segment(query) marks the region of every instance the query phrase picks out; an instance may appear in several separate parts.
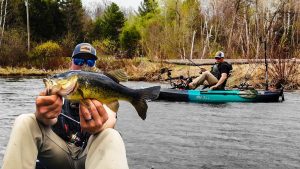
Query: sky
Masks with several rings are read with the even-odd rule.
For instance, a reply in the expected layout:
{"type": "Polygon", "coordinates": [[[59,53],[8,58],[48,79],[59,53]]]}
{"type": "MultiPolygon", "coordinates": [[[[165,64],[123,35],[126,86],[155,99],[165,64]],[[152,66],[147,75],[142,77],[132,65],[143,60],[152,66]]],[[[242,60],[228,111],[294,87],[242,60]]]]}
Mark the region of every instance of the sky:
{"type": "Polygon", "coordinates": [[[140,4],[142,0],[82,0],[82,2],[83,6],[88,7],[90,7],[94,5],[92,4],[99,3],[106,1],[109,1],[114,2],[118,5],[119,5],[120,8],[132,8],[133,10],[137,10],[140,5],[140,4]]]}

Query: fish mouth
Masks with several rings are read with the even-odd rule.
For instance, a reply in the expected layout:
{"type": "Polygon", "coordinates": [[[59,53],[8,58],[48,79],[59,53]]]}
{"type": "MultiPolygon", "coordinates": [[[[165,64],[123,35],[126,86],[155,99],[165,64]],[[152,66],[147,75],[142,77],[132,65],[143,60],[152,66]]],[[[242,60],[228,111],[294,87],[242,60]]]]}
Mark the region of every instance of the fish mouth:
{"type": "Polygon", "coordinates": [[[45,83],[46,90],[46,94],[49,95],[53,94],[57,94],[61,96],[65,96],[74,93],[78,87],[77,81],[77,77],[70,77],[72,78],[62,79],[43,79],[44,85],[45,83]]]}
{"type": "Polygon", "coordinates": [[[46,91],[46,95],[48,95],[46,96],[51,95],[52,91],[52,83],[50,79],[44,78],[43,81],[45,85],[46,91]]]}

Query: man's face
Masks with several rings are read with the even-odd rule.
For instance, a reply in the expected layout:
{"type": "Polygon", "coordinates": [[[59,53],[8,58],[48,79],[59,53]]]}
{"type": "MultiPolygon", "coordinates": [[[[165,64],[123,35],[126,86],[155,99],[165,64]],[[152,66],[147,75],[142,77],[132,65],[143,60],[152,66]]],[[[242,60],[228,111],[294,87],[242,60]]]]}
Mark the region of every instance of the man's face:
{"type": "Polygon", "coordinates": [[[223,61],[223,58],[219,57],[215,57],[216,62],[218,63],[223,61]]]}

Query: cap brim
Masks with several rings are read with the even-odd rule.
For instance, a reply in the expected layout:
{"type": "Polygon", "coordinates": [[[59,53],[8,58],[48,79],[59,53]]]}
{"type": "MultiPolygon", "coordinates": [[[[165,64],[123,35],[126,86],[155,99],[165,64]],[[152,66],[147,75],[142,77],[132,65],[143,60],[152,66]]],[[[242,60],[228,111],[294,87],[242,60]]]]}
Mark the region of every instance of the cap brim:
{"type": "Polygon", "coordinates": [[[71,58],[78,58],[89,59],[93,59],[97,60],[98,59],[97,56],[94,55],[89,53],[81,52],[83,53],[78,53],[71,58]]]}

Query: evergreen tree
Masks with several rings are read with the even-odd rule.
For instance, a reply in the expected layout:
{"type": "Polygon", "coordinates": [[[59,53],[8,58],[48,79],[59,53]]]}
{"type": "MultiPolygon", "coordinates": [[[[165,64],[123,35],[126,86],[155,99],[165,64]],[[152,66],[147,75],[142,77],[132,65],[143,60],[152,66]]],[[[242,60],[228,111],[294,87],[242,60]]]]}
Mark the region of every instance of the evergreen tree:
{"type": "MultiPolygon", "coordinates": [[[[59,2],[51,0],[29,0],[29,17],[30,25],[31,39],[37,41],[42,41],[51,39],[55,39],[60,38],[63,33],[65,29],[63,22],[63,17],[62,13],[59,8],[59,2]]],[[[20,30],[27,31],[27,26],[26,9],[25,5],[24,0],[11,0],[8,4],[8,13],[6,19],[6,26],[9,28],[14,28],[20,30]]]]}
{"type": "Polygon", "coordinates": [[[143,0],[145,1],[141,2],[141,6],[138,9],[138,13],[139,11],[140,16],[144,16],[148,14],[149,13],[155,13],[158,7],[158,2],[157,4],[156,0],[143,0]]]}
{"type": "Polygon", "coordinates": [[[109,39],[113,41],[118,43],[119,41],[119,35],[122,30],[122,28],[124,25],[125,21],[125,17],[123,13],[124,12],[121,12],[117,4],[113,3],[111,5],[106,8],[102,17],[98,18],[97,19],[95,23],[94,29],[94,33],[93,34],[101,39],[109,39]]]}
{"type": "Polygon", "coordinates": [[[6,19],[6,23],[7,27],[16,28],[23,28],[23,26],[26,30],[26,18],[22,17],[25,16],[26,16],[26,11],[24,3],[24,1],[20,0],[10,0],[8,4],[7,11],[8,11],[6,19]]]}
{"type": "Polygon", "coordinates": [[[97,40],[101,40],[104,39],[102,26],[102,22],[103,22],[101,17],[97,17],[95,21],[92,25],[92,29],[89,35],[89,38],[91,41],[99,39],[97,40]]]}
{"type": "Polygon", "coordinates": [[[130,26],[132,27],[124,27],[122,32],[120,36],[120,41],[122,49],[123,50],[126,52],[126,56],[130,58],[132,58],[136,52],[139,42],[139,41],[141,38],[140,34],[137,30],[135,26],[130,26]]]}
{"type": "MultiPolygon", "coordinates": [[[[32,39],[37,41],[41,41],[60,38],[65,30],[65,28],[63,22],[63,17],[62,13],[59,9],[59,5],[57,1],[47,0],[33,0],[35,1],[31,1],[30,6],[29,16],[30,22],[30,29],[32,37],[32,39]]],[[[25,23],[25,25],[27,21],[24,17],[25,23]]],[[[27,16],[25,14],[25,12],[23,16],[27,16]]]]}
{"type": "Polygon", "coordinates": [[[67,32],[77,36],[77,39],[82,39],[83,35],[83,26],[85,22],[84,14],[84,10],[82,6],[81,0],[61,0],[60,3],[60,8],[63,14],[64,24],[65,27],[67,32]]]}

